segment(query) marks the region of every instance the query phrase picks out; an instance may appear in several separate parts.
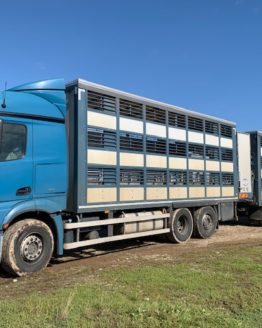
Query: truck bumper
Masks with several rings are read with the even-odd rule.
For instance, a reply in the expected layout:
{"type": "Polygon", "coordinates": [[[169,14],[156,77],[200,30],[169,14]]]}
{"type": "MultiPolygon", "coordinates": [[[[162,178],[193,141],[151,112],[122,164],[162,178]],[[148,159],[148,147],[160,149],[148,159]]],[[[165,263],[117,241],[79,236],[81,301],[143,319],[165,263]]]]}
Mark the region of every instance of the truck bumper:
{"type": "Polygon", "coordinates": [[[2,256],[2,251],[3,237],[3,231],[0,231],[0,262],[1,264],[2,256]]]}

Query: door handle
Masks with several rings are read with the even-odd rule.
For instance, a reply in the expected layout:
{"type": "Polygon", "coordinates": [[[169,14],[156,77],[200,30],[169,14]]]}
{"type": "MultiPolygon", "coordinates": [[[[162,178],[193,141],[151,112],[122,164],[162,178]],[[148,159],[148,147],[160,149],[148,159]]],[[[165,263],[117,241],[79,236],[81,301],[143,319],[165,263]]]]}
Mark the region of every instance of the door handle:
{"type": "Polygon", "coordinates": [[[16,194],[17,196],[22,195],[26,195],[31,193],[31,187],[27,186],[29,187],[24,187],[17,189],[16,194]]]}

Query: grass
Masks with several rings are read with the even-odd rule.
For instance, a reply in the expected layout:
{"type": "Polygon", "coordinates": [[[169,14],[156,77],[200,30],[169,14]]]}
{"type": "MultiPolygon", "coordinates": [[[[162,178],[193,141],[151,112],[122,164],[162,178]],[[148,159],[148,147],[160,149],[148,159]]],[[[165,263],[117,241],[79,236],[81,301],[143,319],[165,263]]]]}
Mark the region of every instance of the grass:
{"type": "Polygon", "coordinates": [[[110,268],[91,276],[88,282],[77,284],[71,287],[59,289],[46,293],[29,293],[22,297],[0,301],[0,327],[97,327],[173,327],[229,327],[257,328],[262,327],[262,262],[261,258],[262,246],[232,246],[231,248],[188,254],[183,259],[175,260],[139,261],[132,265],[110,268]]]}

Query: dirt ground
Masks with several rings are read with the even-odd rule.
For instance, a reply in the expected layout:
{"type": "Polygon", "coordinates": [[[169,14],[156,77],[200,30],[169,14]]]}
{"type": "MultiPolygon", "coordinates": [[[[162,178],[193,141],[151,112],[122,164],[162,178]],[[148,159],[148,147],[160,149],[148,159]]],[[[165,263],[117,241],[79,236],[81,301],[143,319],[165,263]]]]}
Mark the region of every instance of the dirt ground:
{"type": "Polygon", "coordinates": [[[161,260],[182,262],[184,258],[190,259],[197,252],[203,256],[211,250],[221,250],[226,247],[241,245],[258,245],[262,246],[262,227],[247,225],[246,220],[242,220],[235,224],[224,224],[220,225],[219,230],[209,239],[204,240],[198,239],[191,239],[187,244],[173,244],[164,242],[156,238],[133,240],[113,243],[104,245],[91,249],[67,253],[66,256],[57,259],[53,259],[49,267],[39,273],[18,279],[11,277],[0,271],[0,299],[13,298],[19,297],[29,292],[51,292],[61,287],[65,288],[85,282],[91,279],[97,272],[120,266],[131,266],[140,265],[143,263],[161,260]]]}

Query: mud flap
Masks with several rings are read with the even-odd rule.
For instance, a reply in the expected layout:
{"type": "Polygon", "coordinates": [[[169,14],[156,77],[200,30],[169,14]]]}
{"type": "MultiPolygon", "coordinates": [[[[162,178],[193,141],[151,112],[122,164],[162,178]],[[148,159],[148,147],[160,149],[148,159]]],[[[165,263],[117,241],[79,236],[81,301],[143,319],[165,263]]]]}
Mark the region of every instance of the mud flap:
{"type": "Polygon", "coordinates": [[[233,202],[229,202],[227,203],[221,203],[220,206],[220,217],[221,221],[230,221],[235,219],[235,206],[233,202]]]}

